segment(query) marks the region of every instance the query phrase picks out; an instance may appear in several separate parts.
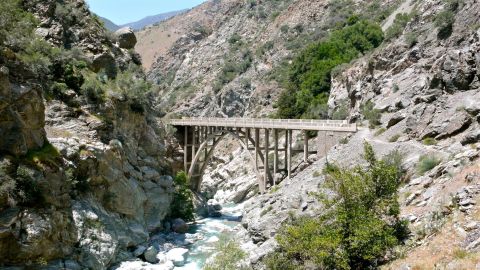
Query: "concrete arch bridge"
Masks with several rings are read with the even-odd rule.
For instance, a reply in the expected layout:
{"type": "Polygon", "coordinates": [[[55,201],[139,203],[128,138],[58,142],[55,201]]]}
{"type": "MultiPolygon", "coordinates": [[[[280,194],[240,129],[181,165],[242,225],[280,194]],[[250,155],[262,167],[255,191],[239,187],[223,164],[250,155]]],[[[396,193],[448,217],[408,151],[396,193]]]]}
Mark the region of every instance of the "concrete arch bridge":
{"type": "Polygon", "coordinates": [[[309,151],[309,131],[317,131],[324,134],[317,137],[319,141],[323,138],[334,137],[339,138],[346,133],[353,133],[357,131],[357,126],[344,121],[326,120],[263,119],[233,118],[183,118],[181,119],[168,119],[166,123],[176,127],[179,139],[184,151],[184,169],[188,174],[193,190],[199,191],[204,172],[217,146],[225,137],[230,136],[236,139],[249,155],[251,163],[256,172],[260,192],[264,193],[268,187],[274,186],[282,179],[278,179],[279,172],[284,172],[285,177],[290,178],[292,173],[292,155],[297,152],[303,152],[304,161],[307,162],[308,156],[313,153],[318,154],[318,152],[309,151]],[[303,149],[293,149],[292,133],[300,130],[303,134],[303,149]],[[282,167],[279,161],[280,153],[285,161],[282,167]],[[280,144],[280,136],[285,136],[285,140],[280,144]],[[273,162],[268,159],[272,158],[273,162]]]}

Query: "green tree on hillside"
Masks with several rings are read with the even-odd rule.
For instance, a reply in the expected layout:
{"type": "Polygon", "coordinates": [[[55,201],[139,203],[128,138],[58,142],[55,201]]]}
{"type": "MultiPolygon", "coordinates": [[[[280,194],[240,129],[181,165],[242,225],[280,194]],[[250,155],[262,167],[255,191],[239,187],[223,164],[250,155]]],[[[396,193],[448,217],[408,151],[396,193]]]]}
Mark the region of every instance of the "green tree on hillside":
{"type": "Polygon", "coordinates": [[[343,63],[347,63],[365,53],[379,46],[383,41],[383,33],[381,29],[377,24],[364,20],[353,19],[348,21],[348,24],[343,28],[332,33],[327,40],[311,45],[298,55],[291,66],[288,72],[288,82],[283,86],[287,88],[281,95],[277,103],[277,117],[282,118],[299,118],[303,117],[314,118],[323,118],[327,115],[318,108],[325,104],[328,99],[331,85],[331,74],[333,69],[343,63]]]}
{"type": "Polygon", "coordinates": [[[321,269],[365,269],[376,266],[381,262],[388,250],[401,242],[407,235],[406,225],[399,217],[399,204],[397,200],[397,190],[400,183],[399,160],[389,158],[378,161],[370,144],[366,143],[364,147],[367,164],[365,168],[358,166],[352,169],[347,169],[331,165],[326,168],[325,189],[331,191],[334,195],[319,195],[319,200],[324,204],[324,211],[316,218],[306,217],[300,218],[285,226],[276,237],[281,249],[265,260],[269,269],[303,269],[313,265],[321,269]]]}

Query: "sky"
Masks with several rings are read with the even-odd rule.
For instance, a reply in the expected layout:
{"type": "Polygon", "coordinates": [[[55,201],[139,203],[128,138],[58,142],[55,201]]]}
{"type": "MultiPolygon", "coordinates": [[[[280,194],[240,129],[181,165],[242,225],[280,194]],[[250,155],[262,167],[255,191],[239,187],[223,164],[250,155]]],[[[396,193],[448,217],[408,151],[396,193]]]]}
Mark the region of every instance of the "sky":
{"type": "Polygon", "coordinates": [[[88,3],[91,10],[98,15],[106,18],[114,22],[115,24],[120,25],[136,21],[148,16],[155,15],[172,11],[175,11],[193,7],[200,4],[206,0],[87,0],[88,3]]]}

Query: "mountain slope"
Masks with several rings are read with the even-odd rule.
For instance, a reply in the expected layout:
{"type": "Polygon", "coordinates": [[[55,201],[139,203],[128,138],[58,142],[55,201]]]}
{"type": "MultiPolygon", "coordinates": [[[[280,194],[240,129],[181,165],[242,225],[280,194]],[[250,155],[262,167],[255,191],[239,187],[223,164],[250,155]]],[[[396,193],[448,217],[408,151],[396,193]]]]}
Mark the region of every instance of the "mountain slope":
{"type": "Polygon", "coordinates": [[[158,107],[168,112],[176,112],[190,115],[245,116],[268,116],[273,110],[272,106],[281,90],[277,82],[269,78],[279,69],[286,66],[291,59],[304,47],[327,36],[330,29],[350,16],[356,11],[366,17],[375,18],[384,16],[401,1],[337,1],[333,4],[326,0],[318,1],[295,0],[269,1],[253,1],[229,0],[227,1],[209,1],[180,16],[176,17],[157,26],[139,32],[139,42],[136,49],[142,56],[145,67],[150,69],[149,78],[161,87],[158,107]]]}
{"type": "Polygon", "coordinates": [[[151,25],[156,24],[163,21],[182,13],[186,12],[189,9],[183,9],[185,10],[181,10],[163,13],[157,15],[149,16],[137,21],[128,23],[120,26],[121,27],[130,27],[135,30],[140,30],[147,26],[151,25]]]}
{"type": "Polygon", "coordinates": [[[102,20],[105,26],[105,28],[113,32],[114,32],[121,28],[121,27],[117,25],[108,19],[100,16],[99,18],[102,20]]]}

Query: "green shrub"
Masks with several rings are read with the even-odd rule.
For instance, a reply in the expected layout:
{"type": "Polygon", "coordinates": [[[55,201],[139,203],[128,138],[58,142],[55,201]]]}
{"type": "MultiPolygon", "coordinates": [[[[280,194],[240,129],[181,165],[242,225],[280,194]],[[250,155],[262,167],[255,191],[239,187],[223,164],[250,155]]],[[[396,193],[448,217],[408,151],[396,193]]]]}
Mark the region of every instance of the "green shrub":
{"type": "Polygon", "coordinates": [[[397,134],[393,135],[393,136],[389,138],[389,142],[394,143],[392,142],[397,142],[398,140],[401,136],[400,134],[397,134]]]}
{"type": "Polygon", "coordinates": [[[2,4],[0,6],[0,45],[9,47],[10,48],[17,52],[26,47],[34,37],[33,32],[38,22],[33,15],[21,9],[21,0],[2,0],[2,4]]]}
{"type": "Polygon", "coordinates": [[[115,79],[116,80],[110,80],[108,84],[108,90],[119,93],[127,100],[130,105],[130,109],[135,112],[140,113],[144,113],[146,106],[148,102],[147,97],[150,92],[152,88],[152,84],[145,79],[141,70],[141,67],[131,64],[127,70],[119,73],[115,79]]]}
{"type": "Polygon", "coordinates": [[[348,101],[344,100],[340,102],[340,103],[335,109],[332,114],[332,117],[330,117],[334,120],[346,120],[349,114],[348,103],[348,101]]]}
{"type": "Polygon", "coordinates": [[[171,218],[181,218],[186,221],[194,221],[194,207],[192,197],[193,195],[190,189],[189,182],[187,176],[185,172],[180,172],[175,176],[174,181],[175,191],[172,204],[171,205],[171,218]]]}
{"type": "Polygon", "coordinates": [[[280,31],[284,34],[288,33],[290,28],[288,25],[283,25],[280,27],[280,31]]]}
{"type": "Polygon", "coordinates": [[[339,143],[342,144],[348,144],[349,140],[349,138],[348,137],[344,137],[340,139],[339,143]]]}
{"type": "Polygon", "coordinates": [[[212,262],[207,263],[203,269],[206,270],[237,270],[248,269],[238,265],[246,256],[246,253],[242,250],[235,240],[231,239],[226,235],[224,234],[219,237],[219,240],[216,246],[217,253],[216,253],[212,262]]]}
{"type": "Polygon", "coordinates": [[[385,131],[386,133],[386,128],[382,128],[384,127],[380,128],[374,133],[374,136],[379,136],[383,134],[385,131]]]}
{"type": "Polygon", "coordinates": [[[451,10],[444,10],[436,15],[434,21],[435,26],[439,28],[438,37],[438,38],[443,39],[447,38],[452,34],[453,30],[453,25],[455,21],[455,13],[451,10]]]}
{"type": "Polygon", "coordinates": [[[27,154],[25,158],[25,161],[29,162],[30,164],[35,165],[40,167],[45,165],[49,166],[58,167],[61,161],[61,155],[57,149],[51,144],[49,143],[45,143],[43,147],[39,149],[34,150],[30,150],[27,154]]]}
{"type": "Polygon", "coordinates": [[[434,156],[424,155],[420,157],[418,162],[417,165],[417,170],[418,174],[423,175],[427,172],[436,167],[441,161],[442,160],[434,156]]]}
{"type": "Polygon", "coordinates": [[[381,114],[380,110],[374,108],[374,103],[370,101],[367,102],[361,106],[361,111],[365,119],[369,121],[369,127],[372,129],[380,125],[381,114]]]}
{"type": "Polygon", "coordinates": [[[84,77],[84,82],[80,89],[81,94],[88,98],[91,101],[95,103],[103,103],[105,100],[106,89],[105,91],[106,86],[105,82],[102,80],[100,76],[92,72],[87,72],[84,77]]]}
{"type": "Polygon", "coordinates": [[[410,32],[405,35],[405,41],[408,47],[411,48],[415,46],[418,42],[418,34],[414,32],[410,32]]]}
{"type": "Polygon", "coordinates": [[[424,141],[422,141],[424,145],[430,145],[428,146],[435,145],[438,143],[436,139],[435,141],[435,139],[430,137],[426,137],[426,138],[422,140],[424,141]]]}
{"type": "Polygon", "coordinates": [[[358,21],[339,30],[332,32],[327,40],[309,46],[298,55],[288,67],[287,74],[280,82],[286,90],[281,95],[276,105],[278,118],[299,118],[313,115],[322,116],[318,114],[319,105],[326,104],[331,85],[331,75],[332,71],[336,66],[347,63],[356,58],[360,55],[373,49],[381,44],[383,40],[383,34],[381,28],[376,24],[366,21],[358,21]],[[312,113],[311,110],[318,111],[312,113]]]}
{"type": "Polygon", "coordinates": [[[233,45],[237,43],[241,42],[242,39],[240,35],[236,33],[234,33],[229,39],[229,41],[228,39],[229,44],[233,45]]]}
{"type": "Polygon", "coordinates": [[[295,219],[289,224],[282,227],[276,238],[279,245],[279,250],[266,258],[267,269],[375,269],[378,264],[392,248],[402,242],[408,234],[406,223],[399,218],[400,209],[397,199],[397,190],[400,184],[399,175],[396,166],[376,158],[371,146],[365,143],[365,158],[368,163],[367,168],[359,167],[351,169],[346,169],[331,165],[325,169],[326,178],[325,187],[333,192],[334,196],[327,196],[319,195],[319,199],[325,207],[317,218],[305,217],[295,219]]]}
{"type": "Polygon", "coordinates": [[[405,28],[408,23],[412,18],[412,15],[411,15],[404,13],[400,13],[398,14],[397,14],[393,23],[392,26],[389,27],[386,32],[385,37],[386,40],[390,40],[399,36],[402,34],[405,28]]]}
{"type": "Polygon", "coordinates": [[[394,93],[398,92],[400,89],[398,85],[396,84],[394,84],[393,87],[393,89],[392,89],[394,93]]]}
{"type": "Polygon", "coordinates": [[[227,84],[234,80],[237,76],[246,72],[250,68],[253,61],[253,56],[251,51],[247,50],[242,51],[240,56],[241,58],[239,62],[237,59],[228,59],[225,63],[220,72],[217,76],[217,78],[213,86],[213,90],[215,93],[221,90],[225,84],[227,84]]]}

